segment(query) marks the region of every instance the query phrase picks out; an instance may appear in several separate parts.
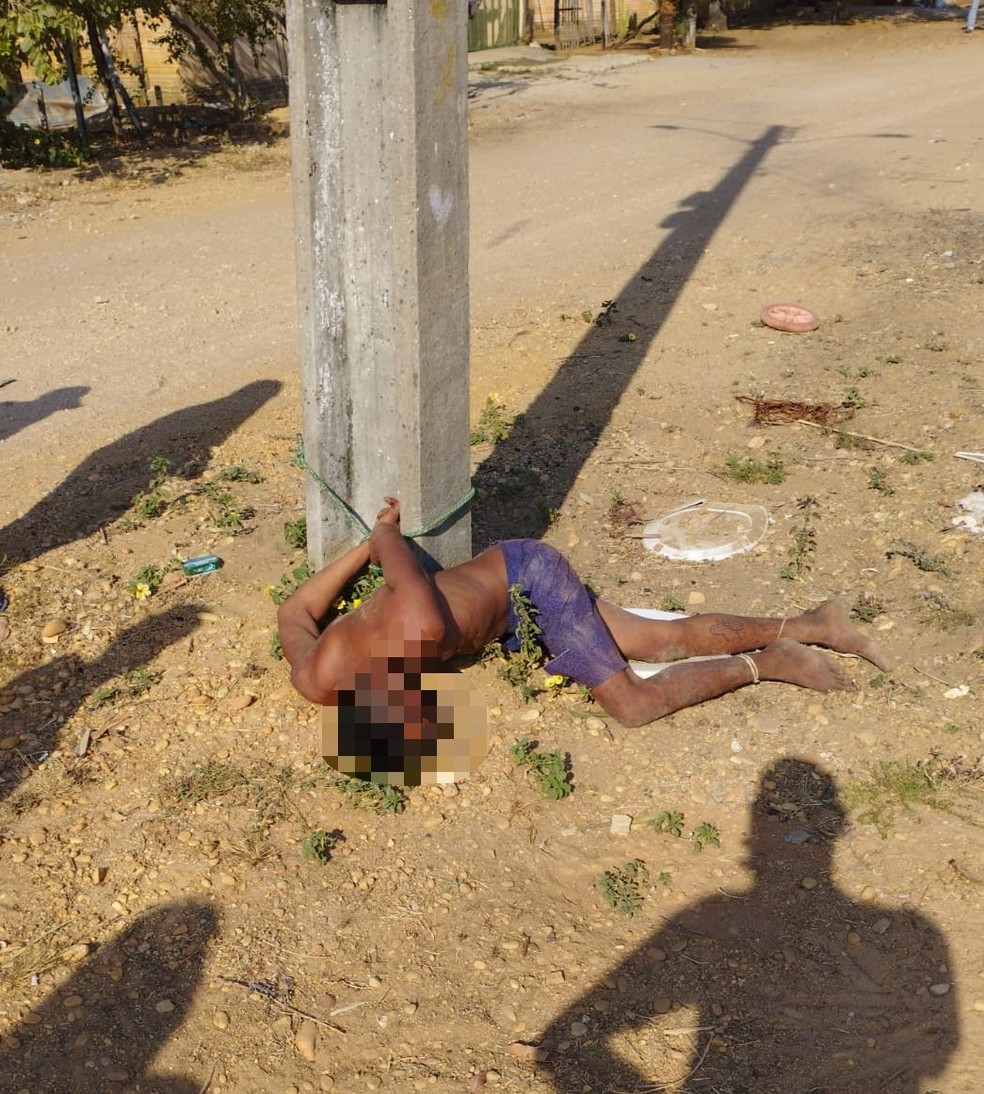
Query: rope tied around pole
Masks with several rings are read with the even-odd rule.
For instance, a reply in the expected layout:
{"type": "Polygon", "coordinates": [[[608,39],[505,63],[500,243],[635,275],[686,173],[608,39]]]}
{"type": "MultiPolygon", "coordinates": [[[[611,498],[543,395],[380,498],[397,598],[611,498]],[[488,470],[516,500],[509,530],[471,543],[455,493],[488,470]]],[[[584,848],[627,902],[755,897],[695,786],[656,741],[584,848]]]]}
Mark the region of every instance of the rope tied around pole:
{"type": "MultiPolygon", "coordinates": [[[[359,531],[363,539],[367,539],[371,534],[371,528],[351,506],[324,480],[306,459],[303,435],[298,434],[295,452],[291,462],[295,466],[309,474],[342,513],[351,526],[359,531]]],[[[475,498],[475,488],[471,485],[462,498],[449,507],[428,524],[420,529],[402,533],[406,539],[414,539],[427,535],[468,505],[475,498]]]]}

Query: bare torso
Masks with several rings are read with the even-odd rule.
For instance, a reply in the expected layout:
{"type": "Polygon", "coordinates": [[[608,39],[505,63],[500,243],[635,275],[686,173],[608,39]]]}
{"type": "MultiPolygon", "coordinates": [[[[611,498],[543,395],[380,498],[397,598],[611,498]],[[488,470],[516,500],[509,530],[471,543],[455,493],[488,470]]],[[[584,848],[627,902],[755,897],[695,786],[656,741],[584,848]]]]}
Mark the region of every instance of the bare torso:
{"type": "Polygon", "coordinates": [[[505,633],[508,623],[508,593],[505,563],[501,550],[493,547],[467,562],[429,576],[435,590],[440,622],[422,628],[417,611],[417,601],[386,585],[381,586],[356,610],[333,620],[319,640],[319,659],[328,667],[337,688],[349,688],[355,673],[363,670],[372,658],[399,655],[411,642],[420,641],[431,655],[441,661],[478,652],[489,642],[505,633]]]}

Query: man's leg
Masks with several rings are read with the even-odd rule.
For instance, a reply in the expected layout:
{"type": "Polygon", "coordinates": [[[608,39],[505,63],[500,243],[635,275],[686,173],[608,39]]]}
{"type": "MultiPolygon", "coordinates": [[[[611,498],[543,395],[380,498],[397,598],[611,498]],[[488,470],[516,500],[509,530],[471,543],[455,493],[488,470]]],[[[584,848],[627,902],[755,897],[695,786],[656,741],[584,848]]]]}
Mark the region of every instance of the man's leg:
{"type": "Polygon", "coordinates": [[[972,0],[965,25],[965,32],[972,32],[975,28],[979,5],[979,0],[972,0]]]}
{"type": "MultiPolygon", "coordinates": [[[[641,726],[674,712],[720,696],[760,680],[781,681],[823,692],[851,689],[851,681],[834,660],[791,639],[782,637],[754,654],[743,653],[711,660],[672,665],[652,678],[642,679],[629,669],[615,674],[592,690],[593,697],[607,712],[627,727],[641,726]]],[[[776,629],[777,621],[772,621],[772,629],[776,629]]]]}
{"type": "Polygon", "coordinates": [[[882,669],[891,668],[892,660],[874,640],[864,635],[852,625],[843,606],[836,601],[828,601],[813,610],[786,619],[745,617],[712,613],[682,617],[678,620],[648,620],[600,599],[597,607],[619,648],[627,658],[652,662],[674,661],[701,655],[726,655],[762,649],[780,637],[863,657],[882,669]]]}

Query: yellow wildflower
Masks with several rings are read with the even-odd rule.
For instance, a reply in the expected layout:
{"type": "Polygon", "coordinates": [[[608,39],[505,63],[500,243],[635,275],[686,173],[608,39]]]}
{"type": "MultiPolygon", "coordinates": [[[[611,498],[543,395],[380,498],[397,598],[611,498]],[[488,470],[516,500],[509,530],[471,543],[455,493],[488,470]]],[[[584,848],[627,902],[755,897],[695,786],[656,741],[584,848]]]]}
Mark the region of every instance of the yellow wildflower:
{"type": "Polygon", "coordinates": [[[557,688],[563,686],[567,680],[563,675],[555,674],[548,677],[545,682],[545,686],[548,688],[557,688]]]}
{"type": "Polygon", "coordinates": [[[145,582],[138,582],[134,588],[134,595],[136,600],[144,600],[150,597],[152,591],[149,585],[145,582]]]}
{"type": "Polygon", "coordinates": [[[350,603],[350,608],[354,609],[358,608],[362,602],[362,598],[354,598],[350,603]]]}
{"type": "Polygon", "coordinates": [[[346,606],[346,600],[340,596],[332,605],[333,608],[339,611],[344,610],[346,606]]]}

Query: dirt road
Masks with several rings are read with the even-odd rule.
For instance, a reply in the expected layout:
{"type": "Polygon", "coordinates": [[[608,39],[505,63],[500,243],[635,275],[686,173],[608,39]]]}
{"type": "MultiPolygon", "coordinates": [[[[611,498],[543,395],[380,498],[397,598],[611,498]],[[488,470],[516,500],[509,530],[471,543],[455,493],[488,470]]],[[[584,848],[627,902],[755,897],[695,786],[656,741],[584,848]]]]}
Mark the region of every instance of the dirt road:
{"type": "Polygon", "coordinates": [[[897,656],[892,673],[850,662],[858,690],[830,697],[762,684],[642,731],[620,731],[570,687],[523,702],[489,663],[468,670],[491,710],[492,750],[479,775],[462,786],[413,792],[405,812],[352,808],[359,797],[328,784],[316,759],[316,718],[270,655],[273,588],[303,559],[281,531],[300,511],[301,481],[288,462],[298,418],[287,144],[142,163],[127,177],[0,175],[0,377],[16,381],[0,390],[0,544],[11,634],[0,638],[0,1011],[2,1067],[26,1090],[308,1091],[640,1091],[661,1083],[682,1091],[976,1093],[984,1006],[979,702],[984,656],[982,538],[953,527],[957,503],[983,476],[954,452],[982,450],[983,251],[980,42],[956,23],[892,17],[869,22],[728,33],[691,56],[489,62],[472,70],[471,121],[473,418],[491,397],[509,437],[475,446],[475,542],[540,533],[565,550],[600,592],[626,604],[788,615],[837,593],[897,656]],[[640,550],[637,524],[696,496],[765,506],[771,524],[754,552],[713,564],[675,563],[640,550]],[[511,761],[510,745],[525,734],[569,756],[575,792],[548,801],[511,761]],[[809,423],[759,424],[737,396],[825,406],[841,419],[839,433],[809,423]],[[226,561],[220,574],[187,581],[171,570],[147,600],[133,597],[149,568],[211,549],[226,561]],[[621,916],[598,877],[638,859],[648,864],[637,915],[621,916]],[[784,335],[757,322],[762,306],[803,303],[822,317],[816,332],[784,335]],[[341,836],[326,864],[301,854],[313,828],[341,836]],[[643,822],[679,812],[680,838],[643,822]],[[609,834],[613,813],[635,818],[628,837],[609,834]],[[149,480],[155,456],[170,462],[156,486],[149,480]]]}

